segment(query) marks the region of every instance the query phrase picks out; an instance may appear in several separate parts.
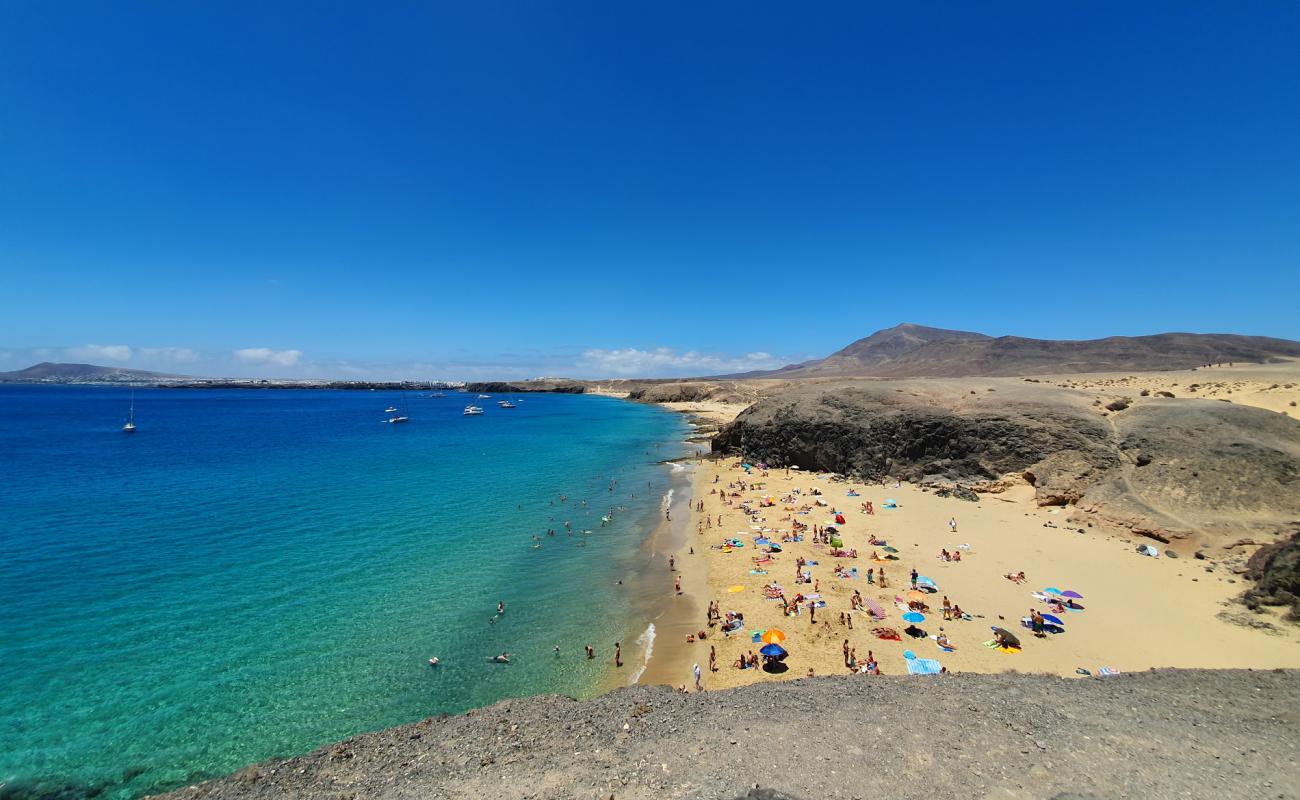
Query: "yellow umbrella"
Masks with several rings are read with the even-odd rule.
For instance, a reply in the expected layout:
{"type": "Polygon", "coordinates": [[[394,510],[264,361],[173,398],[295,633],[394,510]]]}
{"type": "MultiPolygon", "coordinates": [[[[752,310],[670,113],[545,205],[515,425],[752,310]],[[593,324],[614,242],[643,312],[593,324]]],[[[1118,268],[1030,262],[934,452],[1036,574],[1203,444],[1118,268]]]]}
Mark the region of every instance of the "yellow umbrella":
{"type": "Polygon", "coordinates": [[[786,636],[780,629],[769,629],[762,635],[761,639],[764,643],[771,644],[779,644],[785,640],[786,636]]]}
{"type": "Polygon", "coordinates": [[[727,592],[734,593],[743,592],[746,588],[742,585],[733,585],[728,588],[727,592]]]}

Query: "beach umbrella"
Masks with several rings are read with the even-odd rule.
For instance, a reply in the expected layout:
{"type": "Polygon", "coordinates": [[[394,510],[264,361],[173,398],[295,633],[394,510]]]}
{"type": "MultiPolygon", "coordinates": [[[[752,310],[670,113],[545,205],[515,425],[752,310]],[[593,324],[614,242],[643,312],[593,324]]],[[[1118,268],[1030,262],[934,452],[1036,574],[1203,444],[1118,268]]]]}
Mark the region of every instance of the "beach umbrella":
{"type": "Polygon", "coordinates": [[[929,586],[936,587],[937,585],[934,580],[928,577],[924,576],[919,576],[917,579],[917,583],[921,585],[925,585],[929,586]]]}
{"type": "Polygon", "coordinates": [[[771,658],[779,658],[787,655],[787,651],[778,644],[770,643],[760,649],[760,655],[771,658]]]}
{"type": "Polygon", "coordinates": [[[1049,587],[1042,590],[1047,594],[1057,595],[1061,595],[1062,591],[1058,588],[1053,587],[1049,587]]]}
{"type": "Polygon", "coordinates": [[[786,637],[783,631],[776,629],[769,629],[762,634],[761,641],[768,644],[778,644],[784,641],[786,637]]]}
{"type": "Polygon", "coordinates": [[[1014,647],[1020,647],[1020,641],[1017,636],[1003,628],[997,627],[992,627],[993,632],[1002,634],[1003,641],[1009,646],[1014,647]]]}
{"type": "Polygon", "coordinates": [[[1063,621],[1056,616],[1051,614],[1041,613],[1040,615],[1046,622],[1063,627],[1064,625],[1063,621]]]}
{"type": "Polygon", "coordinates": [[[1073,599],[1083,599],[1082,595],[1072,590],[1066,590],[1068,591],[1061,592],[1060,596],[1073,599]]]}
{"type": "Polygon", "coordinates": [[[907,596],[910,600],[923,601],[927,598],[926,594],[917,590],[908,590],[907,596]]]}
{"type": "Polygon", "coordinates": [[[882,547],[882,551],[889,553],[897,553],[898,551],[897,549],[891,546],[882,547]]]}
{"type": "Polygon", "coordinates": [[[909,612],[902,615],[903,620],[910,623],[920,623],[925,621],[925,616],[918,612],[909,612]]]}

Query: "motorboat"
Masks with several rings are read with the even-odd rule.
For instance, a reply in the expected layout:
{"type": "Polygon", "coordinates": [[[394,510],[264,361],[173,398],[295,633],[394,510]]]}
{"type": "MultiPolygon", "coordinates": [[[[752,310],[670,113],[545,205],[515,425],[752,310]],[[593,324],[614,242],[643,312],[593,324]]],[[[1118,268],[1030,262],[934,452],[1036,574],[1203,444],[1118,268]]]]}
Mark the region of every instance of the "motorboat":
{"type": "Polygon", "coordinates": [[[482,415],[485,413],[481,407],[469,405],[464,408],[463,415],[482,415]]]}
{"type": "Polygon", "coordinates": [[[395,413],[399,410],[395,406],[391,406],[383,410],[386,413],[395,413]]]}

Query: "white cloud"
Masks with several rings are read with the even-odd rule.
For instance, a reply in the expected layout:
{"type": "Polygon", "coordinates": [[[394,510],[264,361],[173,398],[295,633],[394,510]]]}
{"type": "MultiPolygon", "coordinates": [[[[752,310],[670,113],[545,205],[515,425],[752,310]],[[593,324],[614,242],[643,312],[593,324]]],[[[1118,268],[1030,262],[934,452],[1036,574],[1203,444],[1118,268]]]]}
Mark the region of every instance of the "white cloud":
{"type": "Polygon", "coordinates": [[[605,376],[615,375],[628,376],[666,376],[732,373],[779,367],[783,363],[773,355],[763,352],[756,352],[739,355],[706,354],[695,351],[678,352],[670,348],[657,348],[649,351],[634,348],[612,349],[590,348],[581,354],[581,368],[590,373],[605,376]]]}
{"type": "Polygon", "coordinates": [[[129,361],[134,353],[129,345],[101,345],[91,344],[80,347],[66,348],[64,352],[70,358],[82,361],[129,361]]]}
{"type": "Polygon", "coordinates": [[[277,351],[265,347],[260,348],[247,348],[235,350],[233,354],[238,361],[248,364],[272,364],[282,366],[292,366],[298,363],[303,354],[301,350],[285,350],[277,351]]]}
{"type": "Polygon", "coordinates": [[[201,359],[201,354],[189,348],[181,347],[160,347],[158,348],[141,348],[138,352],[142,358],[163,362],[186,363],[193,363],[201,359]]]}

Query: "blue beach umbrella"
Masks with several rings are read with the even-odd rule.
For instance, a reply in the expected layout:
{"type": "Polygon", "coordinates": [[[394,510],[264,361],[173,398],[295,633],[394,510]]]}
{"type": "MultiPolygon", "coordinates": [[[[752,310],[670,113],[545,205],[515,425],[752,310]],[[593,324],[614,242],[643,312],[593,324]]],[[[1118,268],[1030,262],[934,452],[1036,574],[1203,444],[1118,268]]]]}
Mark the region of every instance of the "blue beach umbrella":
{"type": "Polygon", "coordinates": [[[1046,622],[1063,627],[1064,623],[1061,619],[1054,615],[1044,613],[1040,614],[1046,622]]]}
{"type": "Polygon", "coordinates": [[[759,650],[760,654],[766,657],[777,658],[787,655],[787,651],[778,644],[773,643],[766,645],[759,650]]]}
{"type": "Polygon", "coordinates": [[[935,581],[929,577],[923,576],[918,576],[917,582],[919,585],[936,586],[935,581]]]}
{"type": "Polygon", "coordinates": [[[1049,587],[1044,589],[1043,588],[1043,593],[1048,594],[1057,595],[1061,595],[1061,589],[1053,587],[1049,587]]]}
{"type": "Polygon", "coordinates": [[[919,624],[925,621],[925,616],[918,612],[909,612],[902,615],[902,620],[911,623],[919,624]]]}

